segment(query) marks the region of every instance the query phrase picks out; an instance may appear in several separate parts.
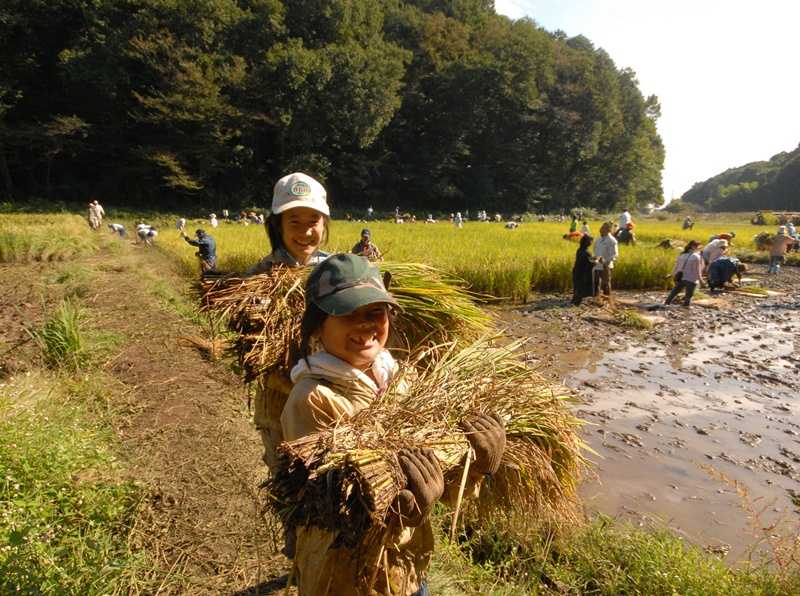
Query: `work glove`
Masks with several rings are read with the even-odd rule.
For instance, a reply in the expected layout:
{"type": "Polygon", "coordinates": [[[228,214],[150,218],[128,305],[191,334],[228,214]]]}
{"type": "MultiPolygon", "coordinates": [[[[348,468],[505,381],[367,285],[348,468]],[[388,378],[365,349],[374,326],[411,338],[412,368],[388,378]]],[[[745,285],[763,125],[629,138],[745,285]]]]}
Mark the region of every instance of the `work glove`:
{"type": "Polygon", "coordinates": [[[475,453],[475,459],[470,468],[480,474],[494,474],[499,470],[506,444],[505,426],[503,420],[494,412],[493,414],[481,414],[461,422],[460,427],[465,433],[475,453]]]}
{"type": "Polygon", "coordinates": [[[432,450],[415,448],[401,450],[398,457],[400,465],[406,477],[406,488],[400,491],[397,498],[397,505],[404,525],[414,527],[420,525],[430,511],[434,503],[441,498],[444,491],[444,478],[438,460],[432,450]]]}

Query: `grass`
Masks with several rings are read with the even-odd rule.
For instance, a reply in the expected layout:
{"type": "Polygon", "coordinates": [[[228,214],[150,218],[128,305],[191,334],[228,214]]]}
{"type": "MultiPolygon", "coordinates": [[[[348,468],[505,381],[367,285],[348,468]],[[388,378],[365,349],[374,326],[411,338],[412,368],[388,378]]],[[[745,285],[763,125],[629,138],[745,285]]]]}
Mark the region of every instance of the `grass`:
{"type": "MultiPolygon", "coordinates": [[[[571,288],[571,271],[577,244],[562,239],[569,223],[544,222],[525,223],[515,230],[506,230],[501,224],[469,222],[460,230],[445,222],[431,225],[421,223],[398,225],[387,222],[372,222],[368,225],[387,260],[397,262],[419,262],[434,266],[467,281],[473,291],[523,301],[531,290],[564,292],[571,288]]],[[[756,252],[751,238],[765,227],[750,225],[743,215],[740,222],[714,222],[696,225],[693,231],[682,231],[679,217],[671,221],[641,220],[636,226],[637,246],[620,246],[620,257],[614,271],[614,286],[620,289],[667,289],[670,284],[667,278],[678,252],[656,247],[665,237],[683,242],[694,238],[705,243],[711,235],[725,231],[736,231],[735,252],[741,251],[749,256],[756,252]]],[[[263,226],[224,223],[214,230],[209,230],[217,241],[220,270],[242,272],[268,252],[268,244],[263,226]]],[[[198,267],[193,248],[187,245],[169,223],[164,223],[157,241],[159,247],[176,258],[185,274],[197,275],[198,267]]],[[[349,251],[365,224],[358,222],[332,222],[330,240],[325,249],[331,251],[349,251]]],[[[589,228],[596,232],[601,222],[592,220],[589,228]]]]}
{"type": "Polygon", "coordinates": [[[56,215],[4,214],[0,220],[0,263],[24,263],[36,261],[64,261],[95,252],[98,247],[98,233],[92,232],[83,218],[77,215],[60,214],[56,215]]]}
{"type": "Polygon", "coordinates": [[[621,326],[637,329],[651,329],[653,326],[653,322],[634,310],[630,309],[623,309],[616,314],[616,318],[621,326]]]}
{"type": "Polygon", "coordinates": [[[754,565],[735,569],[697,547],[685,544],[681,539],[666,530],[638,528],[626,523],[616,523],[608,517],[601,516],[560,536],[533,535],[525,539],[517,539],[491,526],[467,529],[454,544],[442,539],[438,545],[430,582],[437,595],[463,593],[507,596],[572,594],[671,596],[677,594],[689,596],[790,596],[800,591],[800,574],[779,575],[754,565]]]}
{"type": "Polygon", "coordinates": [[[738,287],[736,291],[739,292],[757,295],[762,296],[767,296],[769,291],[765,288],[758,286],[742,286],[738,287]]]}
{"type": "Polygon", "coordinates": [[[74,371],[78,371],[88,362],[90,355],[89,343],[84,330],[86,317],[84,310],[73,300],[67,299],[61,301],[54,311],[45,321],[40,329],[28,331],[40,347],[47,365],[53,368],[64,368],[74,371]]]}
{"type": "Polygon", "coordinates": [[[65,384],[57,377],[30,373],[0,385],[0,540],[0,592],[34,594],[107,594],[123,591],[128,571],[144,562],[144,554],[133,555],[127,547],[128,527],[133,518],[139,497],[138,489],[130,482],[122,480],[119,466],[111,450],[112,434],[85,405],[84,385],[80,383],[65,384]]]}

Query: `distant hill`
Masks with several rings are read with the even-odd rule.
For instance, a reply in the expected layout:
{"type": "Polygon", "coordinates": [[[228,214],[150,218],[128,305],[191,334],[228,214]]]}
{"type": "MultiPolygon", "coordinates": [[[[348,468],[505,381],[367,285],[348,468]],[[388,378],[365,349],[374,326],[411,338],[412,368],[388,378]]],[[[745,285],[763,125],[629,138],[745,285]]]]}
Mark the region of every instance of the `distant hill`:
{"type": "Polygon", "coordinates": [[[725,211],[749,211],[765,209],[800,211],[800,145],[792,152],[780,152],[768,161],[753,162],[739,167],[730,169],[703,182],[695,183],[693,187],[682,196],[682,200],[712,212],[725,211]]]}

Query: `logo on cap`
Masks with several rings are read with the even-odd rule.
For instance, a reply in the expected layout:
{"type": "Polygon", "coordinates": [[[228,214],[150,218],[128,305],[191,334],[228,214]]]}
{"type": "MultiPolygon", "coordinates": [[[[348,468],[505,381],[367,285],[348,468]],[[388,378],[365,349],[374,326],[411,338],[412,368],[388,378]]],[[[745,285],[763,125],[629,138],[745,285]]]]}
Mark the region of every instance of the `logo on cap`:
{"type": "Polygon", "coordinates": [[[297,181],[293,183],[290,189],[290,194],[294,196],[303,197],[309,196],[311,193],[311,188],[309,184],[303,181],[297,181]]]}

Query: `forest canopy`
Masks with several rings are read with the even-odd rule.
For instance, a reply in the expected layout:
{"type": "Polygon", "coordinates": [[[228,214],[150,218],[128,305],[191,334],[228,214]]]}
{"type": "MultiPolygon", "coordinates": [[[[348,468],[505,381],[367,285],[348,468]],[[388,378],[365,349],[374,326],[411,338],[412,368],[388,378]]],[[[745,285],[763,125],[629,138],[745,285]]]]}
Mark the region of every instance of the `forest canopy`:
{"type": "Polygon", "coordinates": [[[768,209],[775,210],[800,211],[800,145],[793,151],[779,153],[767,161],[758,161],[728,170],[704,181],[695,184],[680,198],[685,201],[709,211],[751,211],[768,209]]]}
{"type": "Polygon", "coordinates": [[[546,31],[529,19],[513,21],[495,13],[492,0],[4,0],[0,8],[0,199],[21,201],[34,197],[72,201],[96,197],[111,203],[140,208],[211,207],[267,204],[276,178],[300,169],[324,181],[335,207],[393,209],[395,205],[434,211],[482,209],[510,212],[557,210],[575,205],[605,209],[662,202],[663,145],[655,127],[661,110],[656,96],[642,97],[634,72],[617,68],[610,56],[587,39],[546,31]]]}

